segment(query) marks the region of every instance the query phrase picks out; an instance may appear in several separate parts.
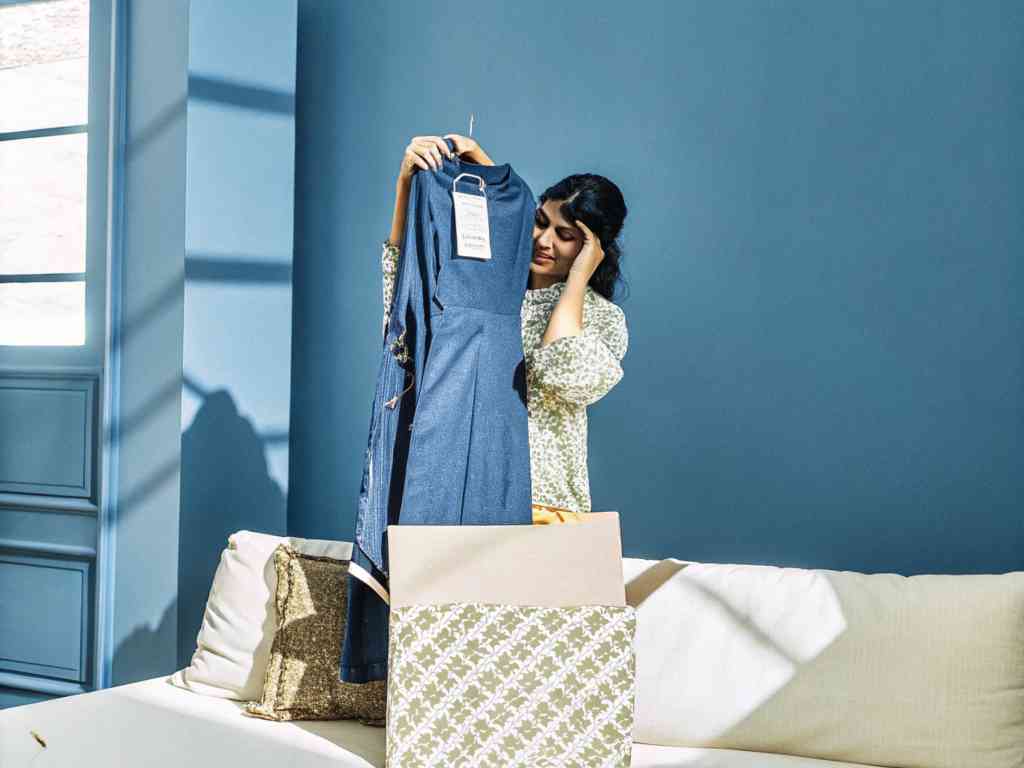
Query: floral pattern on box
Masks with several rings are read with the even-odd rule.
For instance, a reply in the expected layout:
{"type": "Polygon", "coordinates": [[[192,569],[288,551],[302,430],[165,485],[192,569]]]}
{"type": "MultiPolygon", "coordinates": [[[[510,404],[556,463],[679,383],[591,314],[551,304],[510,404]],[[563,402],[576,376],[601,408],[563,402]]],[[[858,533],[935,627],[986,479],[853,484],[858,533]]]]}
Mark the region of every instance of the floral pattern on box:
{"type": "Polygon", "coordinates": [[[423,768],[442,765],[452,768],[624,768],[630,765],[635,691],[635,610],[628,606],[541,607],[456,603],[400,607],[391,609],[387,728],[387,768],[423,768]]]}

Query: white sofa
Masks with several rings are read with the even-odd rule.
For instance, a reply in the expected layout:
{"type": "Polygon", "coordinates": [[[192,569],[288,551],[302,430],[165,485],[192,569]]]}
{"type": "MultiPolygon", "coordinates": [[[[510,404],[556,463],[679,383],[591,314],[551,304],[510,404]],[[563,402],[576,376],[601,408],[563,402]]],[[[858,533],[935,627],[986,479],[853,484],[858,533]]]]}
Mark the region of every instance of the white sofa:
{"type": "MultiPolygon", "coordinates": [[[[623,564],[629,602],[637,607],[637,717],[632,765],[641,768],[688,766],[695,768],[819,768],[866,765],[918,768],[1006,768],[1024,766],[1024,574],[914,577],[626,558],[623,564]]],[[[200,695],[159,678],[0,711],[0,766],[7,768],[66,766],[147,766],[151,768],[220,766],[330,768],[384,766],[384,730],[348,721],[273,722],[245,716],[240,701],[200,695]]]]}

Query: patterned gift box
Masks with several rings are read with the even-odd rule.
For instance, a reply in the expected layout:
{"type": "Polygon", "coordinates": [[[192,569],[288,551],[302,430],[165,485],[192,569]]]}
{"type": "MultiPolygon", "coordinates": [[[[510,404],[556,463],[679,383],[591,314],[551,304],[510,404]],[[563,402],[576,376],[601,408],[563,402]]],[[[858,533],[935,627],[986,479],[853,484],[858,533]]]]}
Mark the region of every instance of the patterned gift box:
{"type": "Polygon", "coordinates": [[[630,765],[635,695],[635,610],[628,606],[543,607],[465,603],[395,607],[390,611],[390,642],[387,705],[387,768],[517,768],[618,768],[630,765]]]}

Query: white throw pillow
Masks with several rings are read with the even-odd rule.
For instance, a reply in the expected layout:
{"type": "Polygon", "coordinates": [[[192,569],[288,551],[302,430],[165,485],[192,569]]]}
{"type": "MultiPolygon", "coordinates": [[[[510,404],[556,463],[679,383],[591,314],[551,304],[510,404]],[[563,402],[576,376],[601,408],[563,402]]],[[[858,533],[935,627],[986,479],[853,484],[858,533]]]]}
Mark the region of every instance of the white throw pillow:
{"type": "Polygon", "coordinates": [[[197,635],[197,647],[187,668],[176,672],[167,679],[175,685],[203,695],[245,701],[260,699],[276,625],[275,597],[277,581],[273,560],[273,552],[280,543],[287,543],[304,554],[350,560],[352,552],[352,542],[284,537],[242,530],[229,535],[228,545],[222,552],[209,594],[201,627],[197,635]]]}
{"type": "Polygon", "coordinates": [[[624,563],[627,603],[637,609],[636,652],[637,692],[634,740],[640,743],[781,753],[860,764],[944,768],[1016,768],[1024,765],[1024,572],[964,575],[903,575],[768,566],[626,559],[624,563]]]}

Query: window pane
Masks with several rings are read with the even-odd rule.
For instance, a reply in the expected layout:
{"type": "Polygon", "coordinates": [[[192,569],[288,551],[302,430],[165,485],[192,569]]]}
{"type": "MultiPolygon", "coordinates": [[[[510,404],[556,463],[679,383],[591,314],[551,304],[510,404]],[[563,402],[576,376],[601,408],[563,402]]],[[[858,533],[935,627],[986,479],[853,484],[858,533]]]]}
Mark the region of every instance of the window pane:
{"type": "Polygon", "coordinates": [[[87,134],[69,134],[57,136],[0,142],[0,274],[31,274],[61,272],[85,272],[86,174],[87,134]]]}
{"type": "Polygon", "coordinates": [[[0,93],[3,99],[0,114],[0,132],[85,124],[88,119],[88,54],[89,0],[47,0],[43,2],[0,3],[0,93]]]}
{"type": "Polygon", "coordinates": [[[0,284],[0,345],[84,345],[85,327],[85,282],[72,282],[42,283],[16,283],[0,284]]]}

